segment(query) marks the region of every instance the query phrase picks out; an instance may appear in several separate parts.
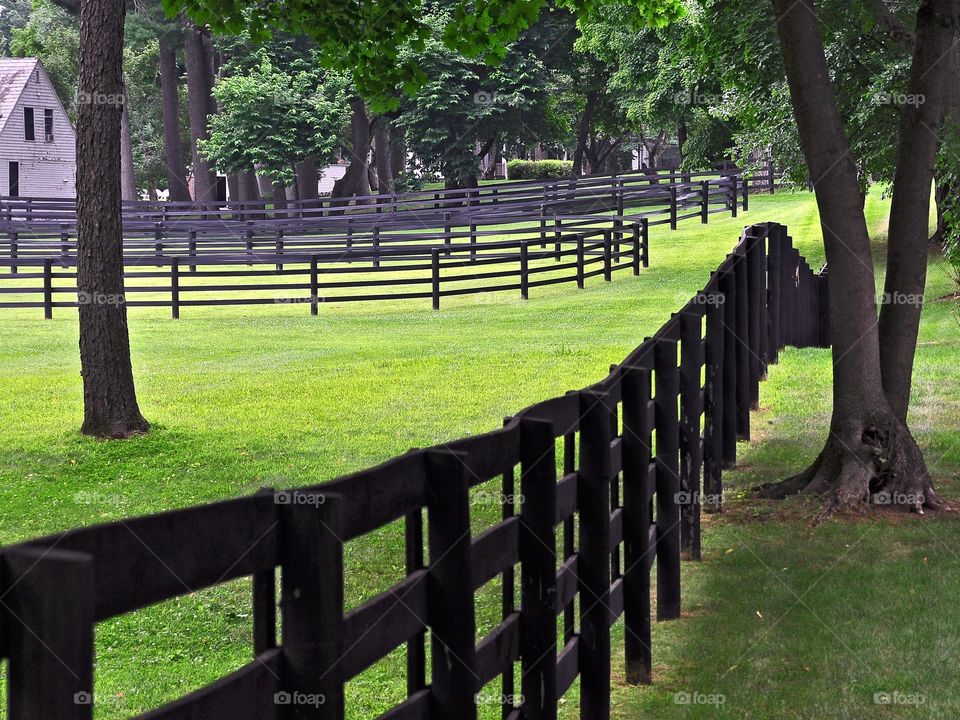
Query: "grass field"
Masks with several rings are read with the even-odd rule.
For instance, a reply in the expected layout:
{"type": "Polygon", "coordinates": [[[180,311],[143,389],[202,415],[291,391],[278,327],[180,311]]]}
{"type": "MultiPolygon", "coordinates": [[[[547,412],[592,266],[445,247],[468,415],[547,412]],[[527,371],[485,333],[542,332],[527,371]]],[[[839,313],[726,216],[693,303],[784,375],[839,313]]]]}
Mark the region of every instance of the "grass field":
{"type": "MultiPolygon", "coordinates": [[[[322,307],[315,318],[301,306],[194,309],[183,320],[171,321],[166,310],[130,310],[131,341],[141,407],[154,427],[149,435],[125,442],[97,442],[77,435],[82,413],[75,313],[66,310],[44,323],[35,311],[0,313],[0,541],[7,543],[52,531],[253,492],[260,487],[317,483],[406,451],[497,427],[502,417],[538,400],[592,383],[678,309],[732,248],[744,223],[775,220],[786,224],[813,266],[823,260],[820,232],[812,195],[754,196],[749,214],[651,232],[651,268],[636,279],[623,273],[608,285],[596,278],[580,293],[568,285],[534,290],[526,303],[511,294],[450,299],[438,313],[419,301],[322,307]]],[[[741,466],[727,476],[729,513],[706,522],[704,563],[684,565],[685,617],[654,626],[655,685],[641,690],[621,685],[622,664],[614,660],[615,714],[623,718],[768,718],[955,717],[960,713],[960,677],[953,606],[960,590],[960,526],[952,515],[834,522],[809,530],[804,504],[767,505],[746,497],[745,488],[799,468],[816,454],[829,414],[830,354],[821,350],[790,351],[763,386],[753,445],[741,447],[741,466]],[[874,693],[893,692],[923,705],[876,706],[874,693]],[[724,699],[723,704],[677,703],[693,692],[691,700],[724,699]]],[[[128,717],[203,685],[250,660],[249,582],[234,582],[100,624],[97,631],[97,719],[128,717]]],[[[957,303],[939,302],[925,308],[912,424],[945,496],[960,499],[960,329],[953,314],[957,303]]],[[[348,605],[353,606],[392,584],[403,571],[402,534],[394,526],[348,546],[348,605]]],[[[349,685],[350,717],[371,718],[403,697],[402,654],[395,653],[349,685]]],[[[888,203],[876,192],[868,198],[868,218],[879,247],[884,238],[888,203]]],[[[927,300],[953,291],[947,273],[932,259],[927,300]]],[[[478,601],[484,631],[496,622],[496,587],[478,601]]],[[[576,704],[575,691],[564,705],[572,718],[576,704]]]]}

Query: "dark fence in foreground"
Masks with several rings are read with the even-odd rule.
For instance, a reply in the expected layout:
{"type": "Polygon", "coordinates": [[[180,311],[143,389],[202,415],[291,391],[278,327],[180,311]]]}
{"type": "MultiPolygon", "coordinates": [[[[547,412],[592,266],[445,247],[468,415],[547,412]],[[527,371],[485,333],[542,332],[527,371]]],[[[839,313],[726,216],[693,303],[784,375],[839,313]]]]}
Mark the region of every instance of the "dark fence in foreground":
{"type": "Polygon", "coordinates": [[[626,676],[632,684],[651,681],[651,570],[655,562],[657,619],[678,618],[681,610],[681,557],[700,558],[700,507],[720,509],[723,468],[736,462],[736,441],[750,437],[750,410],[759,404],[759,383],[782,347],[828,345],[826,277],[812,273],[781,225],[765,224],[748,227],[733,252],[685,306],[596,385],[533,405],[507,420],[501,429],[400,456],[380,466],[316,486],[222,502],[71,531],[2,549],[2,655],[9,659],[9,717],[13,720],[89,720],[93,715],[93,636],[96,622],[239,577],[253,577],[253,661],[216,683],[142,716],[140,720],[344,718],[344,684],[398,647],[406,646],[408,698],[379,720],[468,720],[477,716],[476,693],[501,678],[504,718],[556,718],[558,701],[579,677],[581,718],[605,720],[610,714],[611,624],[624,616],[626,676]],[[399,519],[406,525],[406,579],[350,612],[344,612],[345,544],[399,519]],[[521,495],[523,503],[503,502],[502,520],[476,535],[471,534],[470,489],[493,482],[506,500],[521,495]],[[503,579],[502,623],[476,645],[475,591],[497,576],[503,579]],[[279,566],[282,645],[278,645],[275,571],[279,566]]]}

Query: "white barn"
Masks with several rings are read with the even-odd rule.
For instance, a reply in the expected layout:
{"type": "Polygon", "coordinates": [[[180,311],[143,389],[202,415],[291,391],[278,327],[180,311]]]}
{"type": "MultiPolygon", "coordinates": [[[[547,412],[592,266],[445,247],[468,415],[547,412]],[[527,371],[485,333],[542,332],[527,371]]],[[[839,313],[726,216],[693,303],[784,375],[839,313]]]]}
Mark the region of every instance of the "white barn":
{"type": "Polygon", "coordinates": [[[42,64],[35,58],[0,58],[0,196],[71,198],[75,197],[75,131],[42,64]]]}

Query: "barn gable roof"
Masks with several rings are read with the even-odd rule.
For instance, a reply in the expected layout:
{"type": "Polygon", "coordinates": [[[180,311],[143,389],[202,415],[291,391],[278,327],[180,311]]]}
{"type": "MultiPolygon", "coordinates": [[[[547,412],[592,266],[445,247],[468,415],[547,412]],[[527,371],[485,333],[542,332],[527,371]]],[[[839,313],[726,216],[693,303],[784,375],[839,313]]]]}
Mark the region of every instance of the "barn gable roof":
{"type": "Polygon", "coordinates": [[[3,130],[30,78],[33,71],[40,61],[36,58],[0,58],[0,133],[3,130]]]}

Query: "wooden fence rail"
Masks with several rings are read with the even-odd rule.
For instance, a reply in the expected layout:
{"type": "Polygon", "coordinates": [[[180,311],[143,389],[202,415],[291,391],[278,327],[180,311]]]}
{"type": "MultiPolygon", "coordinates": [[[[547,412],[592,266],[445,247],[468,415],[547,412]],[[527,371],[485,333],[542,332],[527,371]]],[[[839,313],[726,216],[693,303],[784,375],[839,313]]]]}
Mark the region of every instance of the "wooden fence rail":
{"type": "MultiPolygon", "coordinates": [[[[623,177],[618,180],[619,195],[605,206],[590,205],[591,212],[613,209],[614,214],[548,214],[542,203],[534,213],[517,205],[477,214],[403,212],[342,216],[238,221],[180,217],[145,224],[126,218],[124,232],[125,294],[120,300],[129,306],[169,307],[175,319],[183,306],[305,303],[315,315],[320,303],[393,299],[430,299],[436,309],[444,296],[511,290],[526,298],[531,287],[567,282],[583,287],[585,280],[597,275],[609,281],[614,270],[632,267],[635,273],[649,264],[649,227],[661,224],[676,228],[679,221],[698,218],[705,224],[712,214],[748,208],[748,195],[735,176],[694,182],[685,174],[679,181],[626,192],[623,177]]],[[[10,270],[0,276],[0,308],[42,308],[46,319],[56,309],[98,300],[77,289],[75,222],[36,219],[0,222],[0,266],[10,270]]]]}
{"type": "Polygon", "coordinates": [[[477,717],[475,694],[500,677],[504,718],[556,719],[559,698],[580,678],[580,716],[585,720],[605,720],[610,716],[611,625],[624,615],[626,677],[635,684],[651,680],[651,568],[657,565],[657,619],[679,618],[682,605],[681,556],[699,558],[699,513],[719,506],[723,468],[735,461],[736,439],[749,436],[749,410],[756,405],[758,385],[784,346],[827,345],[826,283],[796,252],[784,226],[770,223],[750,226],[705,286],[659,330],[595,385],[529,406],[494,431],[402,455],[376,467],[318,485],[226,501],[70,531],[0,549],[0,652],[9,660],[8,717],[12,720],[90,720],[93,716],[93,635],[96,622],[239,577],[253,577],[253,657],[250,663],[215,683],[141,716],[139,720],[344,718],[344,684],[398,647],[406,646],[408,697],[378,720],[459,720],[477,717]],[[406,578],[348,613],[344,611],[345,545],[396,520],[406,525],[406,578]],[[503,502],[502,519],[479,534],[471,533],[471,488],[493,485],[507,498],[522,496],[523,503],[503,502]],[[503,582],[502,622],[477,644],[474,592],[498,576],[503,582]],[[279,599],[282,641],[279,645],[275,618],[279,599]],[[520,566],[520,601],[515,601],[516,566],[520,566]],[[282,571],[278,594],[275,569],[282,571]]]}

